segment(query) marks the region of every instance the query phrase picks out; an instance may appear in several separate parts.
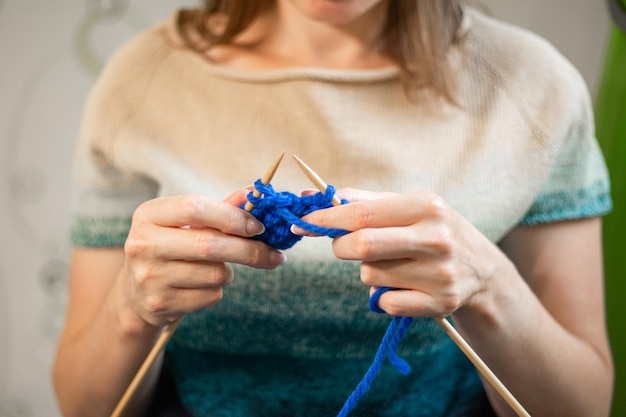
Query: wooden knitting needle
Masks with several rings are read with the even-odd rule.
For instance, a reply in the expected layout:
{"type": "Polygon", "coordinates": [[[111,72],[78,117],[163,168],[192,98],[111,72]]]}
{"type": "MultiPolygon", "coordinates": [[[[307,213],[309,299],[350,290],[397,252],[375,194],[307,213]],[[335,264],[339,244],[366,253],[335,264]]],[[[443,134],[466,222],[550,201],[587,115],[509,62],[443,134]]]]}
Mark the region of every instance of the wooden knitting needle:
{"type": "Polygon", "coordinates": [[[169,324],[160,336],[144,361],[128,387],[111,415],[111,417],[118,417],[122,415],[130,400],[138,388],[140,384],[144,379],[147,373],[156,359],[176,330],[182,319],[182,317],[180,317],[169,324]]]}
{"type": "MultiPolygon", "coordinates": [[[[327,186],[325,182],[321,179],[317,173],[316,173],[307,165],[299,158],[295,155],[292,156],[301,169],[305,174],[312,182],[322,193],[326,192],[327,186]]],[[[331,202],[334,207],[341,204],[340,200],[335,194],[332,198],[331,202]]]]}
{"type": "Polygon", "coordinates": [[[435,317],[434,319],[444,330],[466,356],[470,360],[483,376],[501,396],[519,417],[530,417],[530,415],[506,387],[497,377],[465,340],[457,331],[445,317],[435,317]]]}
{"type": "MultiPolygon", "coordinates": [[[[266,172],[261,179],[261,182],[265,185],[269,184],[275,173],[283,158],[285,153],[283,152],[274,162],[266,172]]],[[[249,201],[247,201],[244,208],[248,212],[252,210],[255,206],[249,201]]],[[[253,193],[253,197],[259,197],[262,193],[254,188],[253,193]]]]}
{"type": "MultiPolygon", "coordinates": [[[[147,373],[160,353],[164,348],[173,335],[182,320],[182,316],[177,319],[168,325],[160,336],[137,372],[118,403],[110,417],[118,417],[122,415],[130,400],[138,388],[140,384],[145,378],[147,373]]],[[[274,162],[261,178],[261,182],[265,185],[270,183],[274,175],[284,156],[284,151],[274,162]]],[[[245,210],[249,212],[254,208],[254,205],[248,201],[244,207],[245,210]]],[[[262,194],[256,188],[253,192],[254,197],[258,197],[262,194]]]]}
{"type": "MultiPolygon", "coordinates": [[[[434,319],[443,329],[459,348],[474,365],[477,369],[502,397],[517,414],[520,417],[530,417],[530,415],[478,355],[445,317],[435,317],[434,319]]],[[[305,174],[314,184],[320,191],[325,192],[327,187],[326,183],[309,167],[301,160],[297,156],[293,155],[293,157],[305,174]]],[[[333,199],[333,205],[341,204],[337,197],[337,204],[333,199]]]]}

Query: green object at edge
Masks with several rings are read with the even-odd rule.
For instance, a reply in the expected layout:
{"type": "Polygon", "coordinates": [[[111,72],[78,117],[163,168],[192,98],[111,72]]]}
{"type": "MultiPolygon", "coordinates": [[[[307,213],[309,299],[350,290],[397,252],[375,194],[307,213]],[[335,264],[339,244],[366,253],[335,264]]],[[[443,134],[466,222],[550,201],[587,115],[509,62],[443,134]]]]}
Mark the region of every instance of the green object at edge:
{"type": "MultiPolygon", "coordinates": [[[[615,363],[616,375],[612,413],[611,417],[626,417],[626,254],[626,33],[614,25],[611,30],[607,47],[604,69],[595,105],[597,136],[605,156],[611,177],[614,211],[604,218],[604,244],[606,287],[607,316],[608,328],[615,363]]],[[[626,0],[621,1],[626,8],[626,0]]]]}

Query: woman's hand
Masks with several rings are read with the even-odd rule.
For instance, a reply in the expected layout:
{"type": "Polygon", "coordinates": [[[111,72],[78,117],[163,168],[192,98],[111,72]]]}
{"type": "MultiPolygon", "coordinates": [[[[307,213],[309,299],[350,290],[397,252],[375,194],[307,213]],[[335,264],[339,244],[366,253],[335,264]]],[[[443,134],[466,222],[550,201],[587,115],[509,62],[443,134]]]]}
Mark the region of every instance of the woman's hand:
{"type": "MultiPolygon", "coordinates": [[[[405,195],[378,194],[350,189],[338,191],[339,196],[347,199],[352,203],[312,213],[304,217],[305,221],[325,227],[346,229],[353,232],[334,240],[333,250],[338,259],[361,260],[361,280],[374,291],[377,287],[391,287],[403,290],[388,292],[381,296],[379,306],[389,314],[400,316],[447,316],[478,298],[487,286],[494,272],[494,259],[505,261],[505,256],[465,219],[453,210],[438,195],[422,192],[405,195]]],[[[299,233],[307,233],[300,229],[295,229],[299,233]]]]}
{"type": "Polygon", "coordinates": [[[240,190],[222,202],[213,200],[201,195],[189,195],[156,199],[144,203],[135,211],[129,235],[125,245],[126,261],[121,276],[127,283],[129,301],[132,309],[141,319],[153,326],[164,326],[185,313],[192,312],[213,305],[221,300],[223,287],[233,280],[233,272],[228,263],[232,262],[265,269],[272,269],[285,262],[282,254],[263,243],[249,238],[263,232],[263,225],[251,215],[238,207],[244,201],[247,190],[240,190]]]}

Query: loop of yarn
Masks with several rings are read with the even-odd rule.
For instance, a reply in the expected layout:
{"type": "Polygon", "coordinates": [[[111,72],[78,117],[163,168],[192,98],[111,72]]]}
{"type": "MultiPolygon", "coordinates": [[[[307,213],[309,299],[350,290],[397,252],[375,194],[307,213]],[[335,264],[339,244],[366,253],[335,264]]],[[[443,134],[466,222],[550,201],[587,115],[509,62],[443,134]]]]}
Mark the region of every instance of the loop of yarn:
{"type": "Polygon", "coordinates": [[[379,307],[378,303],[381,295],[389,291],[397,290],[396,288],[384,287],[380,287],[372,294],[369,300],[369,307],[371,311],[381,314],[386,314],[386,312],[379,307]]]}
{"type": "MultiPolygon", "coordinates": [[[[304,196],[298,196],[289,192],[276,192],[270,184],[263,184],[259,178],[254,184],[256,189],[262,194],[256,198],[251,191],[248,195],[248,199],[254,206],[251,212],[265,227],[264,233],[253,238],[262,241],[276,249],[281,250],[292,248],[303,236],[293,234],[290,230],[291,225],[295,225],[310,232],[335,238],[347,234],[346,230],[321,227],[301,220],[303,216],[317,210],[332,207],[331,201],[335,192],[334,186],[329,185],[325,193],[320,192],[304,196]]],[[[343,203],[348,203],[344,199],[343,203]]]]}
{"type": "MultiPolygon", "coordinates": [[[[302,236],[291,233],[291,225],[295,225],[310,232],[335,238],[350,233],[346,230],[321,227],[301,220],[303,216],[317,210],[331,207],[335,190],[332,185],[328,185],[326,192],[304,196],[300,196],[287,192],[276,192],[270,184],[264,185],[260,179],[253,184],[262,195],[256,198],[251,191],[248,195],[248,199],[254,206],[251,212],[265,227],[264,233],[253,238],[264,242],[278,250],[289,249],[301,240],[302,236]]],[[[385,357],[401,373],[405,375],[411,372],[411,366],[396,353],[399,344],[411,325],[412,317],[394,317],[387,329],[372,363],[363,378],[346,401],[337,417],[346,417],[356,406],[361,397],[365,394],[380,371],[385,357]]],[[[377,289],[369,300],[370,309],[378,313],[387,313],[378,306],[379,297],[384,293],[396,289],[383,287],[377,289]]],[[[348,202],[343,200],[343,205],[348,202]]]]}

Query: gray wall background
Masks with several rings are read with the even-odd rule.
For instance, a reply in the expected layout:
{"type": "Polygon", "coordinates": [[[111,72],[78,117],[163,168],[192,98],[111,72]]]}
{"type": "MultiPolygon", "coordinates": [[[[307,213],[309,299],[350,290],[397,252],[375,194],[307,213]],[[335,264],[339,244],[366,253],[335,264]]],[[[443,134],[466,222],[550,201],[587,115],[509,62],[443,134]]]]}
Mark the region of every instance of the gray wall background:
{"type": "MultiPolygon", "coordinates": [[[[66,230],[71,156],[83,102],[103,63],[115,48],[135,33],[164,18],[178,6],[197,4],[192,0],[0,0],[0,417],[59,416],[50,383],[50,368],[65,309],[69,248],[66,230]]],[[[598,0],[480,0],[471,3],[480,4],[497,17],[535,31],[549,40],[580,69],[593,94],[596,89],[602,65],[609,20],[606,4],[598,0]]]]}

